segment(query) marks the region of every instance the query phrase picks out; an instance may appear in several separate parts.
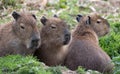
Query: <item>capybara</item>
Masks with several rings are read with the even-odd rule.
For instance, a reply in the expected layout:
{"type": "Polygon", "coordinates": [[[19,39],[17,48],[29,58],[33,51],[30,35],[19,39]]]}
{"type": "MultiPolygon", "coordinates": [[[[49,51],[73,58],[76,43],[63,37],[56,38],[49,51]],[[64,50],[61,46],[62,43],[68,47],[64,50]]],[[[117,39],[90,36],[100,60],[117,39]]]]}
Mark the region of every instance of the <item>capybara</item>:
{"type": "Polygon", "coordinates": [[[98,36],[103,36],[109,32],[109,24],[106,19],[103,18],[98,15],[94,14],[95,15],[91,14],[93,15],[89,14],[91,15],[85,16],[78,15],[77,19],[79,22],[79,23],[75,29],[72,34],[72,39],[68,45],[68,52],[66,57],[64,61],[64,65],[70,69],[72,70],[76,70],[78,67],[79,66],[83,66],[81,67],[86,68],[86,70],[90,69],[99,71],[99,72],[103,73],[112,71],[113,65],[111,62],[111,60],[109,56],[104,52],[106,51],[103,51],[99,45],[98,36]]]}
{"type": "Polygon", "coordinates": [[[46,65],[50,66],[54,66],[59,65],[63,62],[65,57],[64,57],[66,54],[66,49],[64,49],[64,46],[68,44],[69,43],[71,34],[70,34],[68,26],[66,22],[56,16],[50,18],[46,18],[44,15],[41,19],[41,24],[42,22],[43,26],[40,32],[41,36],[41,45],[39,49],[37,49],[34,55],[37,56],[37,57],[40,61],[45,63],[46,65]]]}
{"type": "Polygon", "coordinates": [[[13,54],[28,55],[32,55],[36,49],[40,46],[41,42],[39,30],[37,27],[37,20],[35,15],[26,11],[20,12],[16,12],[15,10],[12,14],[12,15],[14,19],[14,21],[10,22],[11,23],[1,25],[0,30],[0,56],[4,56],[12,54],[15,55],[13,54]]]}

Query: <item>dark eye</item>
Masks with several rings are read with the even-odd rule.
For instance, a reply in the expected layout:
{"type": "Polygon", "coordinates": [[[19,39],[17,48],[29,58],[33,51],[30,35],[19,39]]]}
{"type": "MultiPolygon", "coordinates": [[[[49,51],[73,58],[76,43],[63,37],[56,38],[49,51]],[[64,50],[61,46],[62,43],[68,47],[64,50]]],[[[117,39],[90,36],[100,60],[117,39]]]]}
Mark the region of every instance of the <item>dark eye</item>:
{"type": "Polygon", "coordinates": [[[24,24],[22,23],[20,23],[20,27],[21,29],[25,29],[24,24]]]}
{"type": "Polygon", "coordinates": [[[56,26],[55,25],[51,25],[51,27],[52,29],[56,29],[56,26]]]}
{"type": "Polygon", "coordinates": [[[23,26],[19,26],[22,28],[20,29],[25,29],[25,27],[23,26]]]}
{"type": "Polygon", "coordinates": [[[101,24],[101,20],[97,20],[98,25],[100,22],[101,24]]]}
{"type": "Polygon", "coordinates": [[[98,24],[102,22],[98,21],[97,21],[98,24]]]}

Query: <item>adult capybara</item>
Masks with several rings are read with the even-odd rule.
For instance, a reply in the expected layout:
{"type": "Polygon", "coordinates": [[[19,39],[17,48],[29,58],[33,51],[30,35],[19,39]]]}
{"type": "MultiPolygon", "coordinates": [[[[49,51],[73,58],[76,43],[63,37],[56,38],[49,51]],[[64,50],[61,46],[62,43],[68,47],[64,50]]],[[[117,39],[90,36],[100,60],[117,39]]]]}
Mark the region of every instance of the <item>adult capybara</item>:
{"type": "Polygon", "coordinates": [[[72,70],[75,70],[79,67],[77,66],[81,66],[87,69],[97,70],[98,71],[104,73],[104,72],[108,72],[112,71],[113,65],[112,63],[111,65],[111,60],[109,56],[103,51],[99,45],[98,36],[103,36],[109,32],[109,23],[103,18],[98,15],[94,14],[95,15],[91,14],[93,15],[85,16],[78,15],[77,19],[79,22],[78,26],[77,26],[72,34],[72,39],[68,46],[68,48],[69,52],[68,52],[66,57],[64,63],[65,66],[72,70]]]}
{"type": "Polygon", "coordinates": [[[1,25],[0,30],[0,56],[3,56],[11,54],[29,55],[34,53],[35,49],[37,49],[40,45],[41,43],[40,34],[36,24],[37,24],[36,17],[35,15],[28,12],[26,12],[24,11],[19,13],[14,11],[12,14],[12,15],[14,19],[14,21],[4,25],[1,25]]]}
{"type": "Polygon", "coordinates": [[[55,16],[56,17],[47,18],[43,16],[41,19],[41,24],[42,22],[43,26],[41,30],[41,44],[40,48],[36,51],[34,55],[37,56],[37,57],[40,61],[45,63],[45,64],[49,66],[53,66],[60,65],[63,61],[65,57],[64,57],[66,54],[66,49],[64,49],[64,45],[68,44],[70,40],[70,33],[68,29],[68,25],[61,19],[55,16]]]}

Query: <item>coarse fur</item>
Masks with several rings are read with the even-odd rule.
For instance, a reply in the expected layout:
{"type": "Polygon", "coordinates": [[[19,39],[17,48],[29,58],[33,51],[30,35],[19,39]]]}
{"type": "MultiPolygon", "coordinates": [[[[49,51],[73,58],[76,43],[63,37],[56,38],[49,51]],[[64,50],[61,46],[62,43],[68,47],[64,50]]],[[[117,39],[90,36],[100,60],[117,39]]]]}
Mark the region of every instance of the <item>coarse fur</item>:
{"type": "Polygon", "coordinates": [[[103,36],[108,33],[108,30],[105,30],[110,27],[109,26],[109,24],[105,22],[107,21],[104,22],[104,19],[99,16],[100,17],[97,17],[98,15],[97,16],[95,15],[90,16],[92,15],[88,16],[85,16],[81,17],[78,25],[75,29],[73,33],[72,34],[72,39],[70,43],[69,44],[67,49],[70,51],[68,52],[66,57],[64,63],[65,66],[72,70],[75,70],[79,67],[77,66],[81,66],[87,69],[87,70],[89,69],[96,70],[102,73],[104,73],[112,71],[113,65],[111,62],[111,60],[109,56],[104,52],[106,51],[103,51],[99,45],[98,36],[103,36]],[[103,22],[101,23],[99,22],[98,24],[97,19],[101,20],[103,22]],[[100,29],[105,25],[106,25],[106,27],[105,29],[100,29]],[[93,16],[96,16],[94,20],[94,17],[93,16]],[[105,24],[108,24],[108,27],[107,25],[105,24]],[[97,30],[95,29],[98,28],[97,30]]]}
{"type": "Polygon", "coordinates": [[[42,29],[41,30],[41,34],[40,32],[41,36],[41,44],[40,48],[36,51],[34,55],[37,56],[37,57],[40,61],[45,63],[45,64],[49,66],[53,66],[60,65],[63,61],[65,57],[64,57],[66,54],[66,49],[64,49],[64,46],[69,43],[70,39],[70,34],[68,26],[64,21],[59,18],[55,16],[50,18],[47,18],[43,16],[41,19],[41,21],[43,25],[42,29]]]}
{"type": "Polygon", "coordinates": [[[35,15],[25,11],[19,13],[15,11],[12,14],[12,15],[14,19],[14,21],[10,22],[11,23],[1,25],[0,30],[0,56],[4,56],[12,54],[28,55],[30,55],[34,53],[35,49],[39,47],[41,43],[40,35],[39,31],[37,27],[37,23],[35,15]]]}

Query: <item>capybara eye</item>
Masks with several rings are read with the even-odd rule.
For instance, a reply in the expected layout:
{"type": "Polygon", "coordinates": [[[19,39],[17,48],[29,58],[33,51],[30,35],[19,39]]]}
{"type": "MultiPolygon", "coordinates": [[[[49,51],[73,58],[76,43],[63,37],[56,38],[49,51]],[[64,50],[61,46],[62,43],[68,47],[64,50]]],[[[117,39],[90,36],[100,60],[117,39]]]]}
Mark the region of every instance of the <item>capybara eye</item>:
{"type": "Polygon", "coordinates": [[[51,27],[52,29],[56,29],[56,26],[55,25],[51,25],[51,27]]]}
{"type": "Polygon", "coordinates": [[[26,28],[24,26],[20,26],[22,30],[23,29],[26,28]]]}
{"type": "Polygon", "coordinates": [[[100,22],[101,24],[101,20],[97,20],[98,25],[100,22]]]}
{"type": "Polygon", "coordinates": [[[21,22],[20,27],[21,29],[25,29],[23,22],[22,24],[21,22]]]}
{"type": "Polygon", "coordinates": [[[98,25],[100,22],[101,21],[97,21],[98,25]]]}

